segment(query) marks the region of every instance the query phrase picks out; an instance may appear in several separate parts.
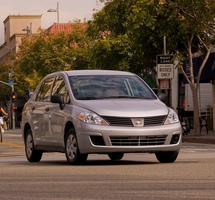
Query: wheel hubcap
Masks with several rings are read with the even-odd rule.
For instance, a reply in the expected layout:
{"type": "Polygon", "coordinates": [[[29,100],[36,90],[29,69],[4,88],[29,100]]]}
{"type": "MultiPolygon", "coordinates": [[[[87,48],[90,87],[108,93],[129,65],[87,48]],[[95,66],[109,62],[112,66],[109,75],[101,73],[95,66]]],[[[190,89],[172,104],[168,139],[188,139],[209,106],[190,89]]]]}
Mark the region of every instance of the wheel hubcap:
{"type": "Polygon", "coordinates": [[[72,160],[76,157],[77,151],[77,143],[76,139],[74,135],[70,135],[67,140],[67,147],[66,145],[67,149],[67,154],[69,159],[72,160]]]}
{"type": "Polygon", "coordinates": [[[31,135],[28,135],[26,141],[26,152],[28,157],[31,157],[32,153],[33,145],[33,141],[31,135]]]}

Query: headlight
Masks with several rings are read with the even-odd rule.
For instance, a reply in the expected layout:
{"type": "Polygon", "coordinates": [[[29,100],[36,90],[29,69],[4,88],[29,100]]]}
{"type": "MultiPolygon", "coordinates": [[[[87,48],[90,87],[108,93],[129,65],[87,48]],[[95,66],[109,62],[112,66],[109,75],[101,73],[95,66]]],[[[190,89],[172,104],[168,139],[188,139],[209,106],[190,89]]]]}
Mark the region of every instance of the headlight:
{"type": "Polygon", "coordinates": [[[90,124],[105,125],[109,125],[105,120],[98,115],[92,112],[88,111],[86,112],[81,112],[78,116],[79,119],[84,122],[90,124]]]}
{"type": "Polygon", "coordinates": [[[173,109],[169,108],[169,113],[166,120],[165,120],[164,124],[168,124],[177,123],[179,122],[179,119],[177,114],[173,109]]]}

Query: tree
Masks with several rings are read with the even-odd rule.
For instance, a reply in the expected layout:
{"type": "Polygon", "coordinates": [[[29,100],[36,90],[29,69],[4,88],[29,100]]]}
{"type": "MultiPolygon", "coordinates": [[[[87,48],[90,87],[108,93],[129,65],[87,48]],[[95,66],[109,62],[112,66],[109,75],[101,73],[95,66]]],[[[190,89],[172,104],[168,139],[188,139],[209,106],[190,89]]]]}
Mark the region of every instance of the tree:
{"type": "MultiPolygon", "coordinates": [[[[143,77],[149,74],[156,74],[155,70],[156,60],[156,55],[162,53],[163,49],[163,34],[165,23],[168,13],[159,13],[159,4],[155,5],[155,4],[148,0],[132,0],[128,1],[120,0],[116,1],[115,0],[111,1],[100,1],[106,3],[103,9],[93,15],[93,20],[89,24],[88,32],[92,37],[96,38],[100,38],[101,33],[110,32],[106,39],[114,41],[122,41],[121,50],[120,52],[125,52],[118,57],[119,60],[126,61],[128,66],[125,69],[135,73],[143,77]]],[[[113,56],[108,58],[113,59],[113,56]]],[[[114,44],[119,46],[119,44],[114,44]]]]}
{"type": "Polygon", "coordinates": [[[98,32],[98,30],[106,31],[108,30],[113,36],[118,37],[120,34],[127,35],[129,39],[128,43],[130,46],[129,51],[132,55],[130,66],[130,70],[136,73],[140,74],[144,71],[153,71],[153,67],[155,66],[155,56],[161,53],[162,41],[163,36],[168,37],[168,47],[169,53],[176,54],[175,59],[180,60],[179,67],[184,75],[191,89],[193,95],[194,115],[194,132],[196,135],[200,135],[199,113],[199,104],[197,96],[199,88],[201,74],[207,60],[214,44],[214,22],[215,4],[214,0],[194,0],[190,1],[180,0],[132,0],[128,1],[120,0],[99,0],[105,3],[104,9],[94,15],[94,19],[91,25],[91,29],[98,32]],[[203,60],[198,72],[197,78],[194,77],[192,60],[194,52],[201,52],[203,60]],[[189,60],[189,72],[190,76],[188,76],[182,66],[182,62],[187,57],[189,60]]]}
{"type": "MultiPolygon", "coordinates": [[[[168,1],[167,6],[172,8],[174,12],[174,20],[177,25],[178,23],[178,34],[177,38],[181,40],[187,52],[189,63],[188,71],[189,73],[189,77],[181,63],[179,66],[189,85],[191,89],[193,97],[194,117],[194,132],[196,135],[200,135],[199,112],[198,92],[200,83],[201,75],[203,69],[214,46],[214,38],[215,34],[214,25],[214,20],[215,4],[214,0],[193,0],[188,3],[182,0],[175,1],[168,1]],[[194,74],[193,63],[193,58],[194,54],[202,57],[202,62],[200,67],[196,78],[194,74]],[[193,53],[193,49],[197,49],[194,51],[193,53]]],[[[181,52],[180,56],[181,60],[185,58],[181,56],[185,53],[181,52]]]]}
{"type": "Polygon", "coordinates": [[[20,89],[24,92],[30,89],[35,89],[40,80],[45,76],[50,73],[57,71],[69,70],[74,69],[88,68],[89,58],[86,56],[88,48],[87,39],[85,36],[85,26],[78,26],[73,25],[73,33],[61,33],[57,35],[52,34],[48,34],[45,32],[43,32],[39,35],[28,37],[23,38],[22,44],[20,45],[19,52],[17,53],[15,65],[16,67],[16,82],[20,89]]]}
{"type": "Polygon", "coordinates": [[[16,81],[23,91],[27,91],[29,89],[35,89],[40,80],[47,74],[57,71],[75,69],[123,69],[127,66],[126,61],[120,60],[117,57],[124,57],[124,47],[126,44],[126,38],[121,37],[121,39],[107,40],[104,35],[98,39],[88,37],[84,30],[86,26],[82,27],[73,25],[73,29],[72,33],[61,33],[57,35],[44,33],[38,36],[28,37],[24,38],[16,59],[16,81]]]}
{"type": "MultiPolygon", "coordinates": [[[[13,77],[11,77],[9,78],[9,73],[10,71],[13,67],[14,59],[15,59],[14,55],[10,55],[8,59],[7,59],[5,63],[0,64],[0,80],[6,83],[8,83],[8,81],[9,79],[13,79],[13,77]]],[[[8,102],[10,101],[11,93],[12,91],[10,86],[0,83],[0,101],[2,103],[5,105],[7,105],[9,111],[9,106],[8,102]]]]}
{"type": "Polygon", "coordinates": [[[94,40],[89,47],[90,49],[90,56],[92,63],[92,67],[101,69],[114,70],[128,70],[128,60],[129,56],[128,55],[125,47],[127,44],[127,38],[125,37],[109,38],[107,39],[108,36],[102,36],[99,38],[94,40]]]}

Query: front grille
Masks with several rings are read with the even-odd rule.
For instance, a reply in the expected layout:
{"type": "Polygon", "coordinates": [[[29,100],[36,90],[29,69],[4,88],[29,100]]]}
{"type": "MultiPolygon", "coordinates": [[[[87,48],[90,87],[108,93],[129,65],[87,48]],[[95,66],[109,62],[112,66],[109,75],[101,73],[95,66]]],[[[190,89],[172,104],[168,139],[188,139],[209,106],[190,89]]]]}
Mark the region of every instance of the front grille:
{"type": "Polygon", "coordinates": [[[161,136],[127,136],[118,136],[120,137],[115,136],[111,136],[110,139],[113,147],[114,146],[149,146],[160,145],[164,145],[167,135],[163,135],[161,136]]]}
{"type": "MultiPolygon", "coordinates": [[[[118,117],[106,116],[102,116],[102,118],[106,120],[109,124],[111,126],[128,126],[132,127],[133,125],[131,118],[123,117],[118,117]]],[[[162,125],[164,122],[166,118],[166,116],[156,116],[154,117],[143,117],[144,121],[144,126],[149,126],[162,125]]]]}
{"type": "Polygon", "coordinates": [[[144,118],[144,126],[160,125],[162,125],[166,119],[167,116],[157,116],[153,117],[148,117],[144,118]]]}
{"type": "Polygon", "coordinates": [[[133,126],[132,122],[130,118],[122,117],[116,117],[102,116],[102,118],[106,120],[109,124],[109,125],[114,126],[131,126],[131,127],[133,126]]]}

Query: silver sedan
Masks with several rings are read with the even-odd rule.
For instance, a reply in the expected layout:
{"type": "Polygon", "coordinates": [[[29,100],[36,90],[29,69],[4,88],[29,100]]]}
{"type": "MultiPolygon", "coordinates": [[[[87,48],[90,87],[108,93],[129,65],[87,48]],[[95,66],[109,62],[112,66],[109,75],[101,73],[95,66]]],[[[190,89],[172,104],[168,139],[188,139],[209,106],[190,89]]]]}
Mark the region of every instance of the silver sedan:
{"type": "Polygon", "coordinates": [[[28,161],[33,162],[40,162],[43,152],[61,152],[65,153],[67,160],[70,164],[82,163],[86,161],[88,154],[97,153],[108,154],[110,159],[114,160],[123,158],[124,153],[132,153],[136,152],[147,153],[154,153],[159,162],[174,162],[177,158],[181,145],[182,129],[177,115],[175,111],[165,105],[142,79],[133,73],[107,70],[76,70],[53,73],[44,77],[38,86],[30,100],[25,104],[22,115],[22,133],[25,145],[25,150],[28,161]]]}

